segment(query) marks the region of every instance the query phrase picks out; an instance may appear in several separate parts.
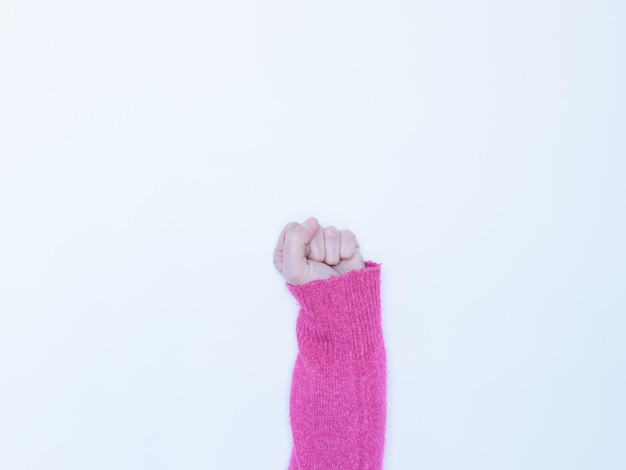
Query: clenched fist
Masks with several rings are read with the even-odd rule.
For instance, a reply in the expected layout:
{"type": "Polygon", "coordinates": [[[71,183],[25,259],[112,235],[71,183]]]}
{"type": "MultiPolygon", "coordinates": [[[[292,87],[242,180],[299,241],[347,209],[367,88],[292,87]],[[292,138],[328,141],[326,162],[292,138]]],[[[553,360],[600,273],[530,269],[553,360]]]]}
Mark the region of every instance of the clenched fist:
{"type": "Polygon", "coordinates": [[[349,271],[365,268],[365,264],[359,252],[359,246],[355,236],[350,230],[340,230],[332,226],[322,228],[316,218],[310,217],[304,223],[292,222],[286,225],[280,234],[277,245],[274,251],[274,264],[279,273],[292,285],[301,285],[315,280],[326,279],[335,276],[339,276],[349,271]]]}

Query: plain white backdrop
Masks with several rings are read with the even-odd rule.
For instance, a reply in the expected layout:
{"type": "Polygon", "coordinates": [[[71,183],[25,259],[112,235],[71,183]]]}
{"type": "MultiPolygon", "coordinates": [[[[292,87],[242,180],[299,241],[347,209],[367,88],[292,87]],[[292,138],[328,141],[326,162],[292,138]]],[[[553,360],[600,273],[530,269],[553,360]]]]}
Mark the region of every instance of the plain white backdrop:
{"type": "Polygon", "coordinates": [[[0,0],[0,468],[9,470],[158,469],[286,469],[291,445],[288,411],[290,376],[296,350],[294,330],[297,307],[271,263],[276,236],[287,222],[316,215],[321,223],[356,232],[365,258],[383,263],[383,320],[389,360],[389,396],[386,469],[569,469],[626,469],[626,194],[625,3],[620,1],[315,1],[174,1],[116,0],[104,2],[0,0]]]}

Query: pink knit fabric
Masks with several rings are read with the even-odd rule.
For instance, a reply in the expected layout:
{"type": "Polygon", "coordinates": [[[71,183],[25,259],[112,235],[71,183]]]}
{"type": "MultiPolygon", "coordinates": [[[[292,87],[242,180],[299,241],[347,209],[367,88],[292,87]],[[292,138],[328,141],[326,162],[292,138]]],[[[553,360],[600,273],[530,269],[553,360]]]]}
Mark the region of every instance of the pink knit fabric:
{"type": "Polygon", "coordinates": [[[293,449],[288,470],[336,469],[347,470],[382,469],[386,419],[386,353],[382,333],[380,287],[380,265],[368,260],[364,269],[351,271],[340,276],[296,286],[287,283],[287,287],[301,307],[297,320],[296,332],[299,350],[293,373],[290,403],[290,416],[293,438],[293,449]]]}

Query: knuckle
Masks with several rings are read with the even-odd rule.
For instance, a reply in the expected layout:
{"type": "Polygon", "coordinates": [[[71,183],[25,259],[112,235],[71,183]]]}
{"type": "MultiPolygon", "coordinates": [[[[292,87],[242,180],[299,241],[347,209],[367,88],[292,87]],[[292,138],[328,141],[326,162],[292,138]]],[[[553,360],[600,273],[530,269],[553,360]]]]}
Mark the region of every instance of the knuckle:
{"type": "Polygon", "coordinates": [[[301,233],[295,229],[292,229],[285,234],[285,242],[293,243],[294,242],[298,242],[301,238],[301,233]]]}
{"type": "Polygon", "coordinates": [[[327,237],[338,237],[340,234],[339,230],[335,227],[333,226],[329,226],[325,228],[324,229],[324,236],[327,237]]]}
{"type": "Polygon", "coordinates": [[[347,229],[341,231],[341,234],[344,239],[350,241],[356,241],[356,237],[354,233],[351,231],[347,229]]]}
{"type": "Polygon", "coordinates": [[[282,230],[282,235],[284,236],[296,226],[298,225],[297,222],[291,222],[284,226],[284,227],[282,230]]]}

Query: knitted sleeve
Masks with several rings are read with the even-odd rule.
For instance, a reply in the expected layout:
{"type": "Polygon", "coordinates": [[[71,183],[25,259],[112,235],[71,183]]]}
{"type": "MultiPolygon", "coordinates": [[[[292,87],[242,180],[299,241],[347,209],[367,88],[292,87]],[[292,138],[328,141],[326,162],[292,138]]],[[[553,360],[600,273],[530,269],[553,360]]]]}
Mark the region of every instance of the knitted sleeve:
{"type": "Polygon", "coordinates": [[[336,469],[347,470],[382,469],[386,419],[386,353],[382,333],[380,287],[380,264],[367,260],[365,268],[348,272],[340,276],[296,286],[287,283],[287,287],[300,306],[296,329],[299,350],[293,373],[290,400],[290,418],[293,437],[293,447],[289,470],[336,469]]]}

